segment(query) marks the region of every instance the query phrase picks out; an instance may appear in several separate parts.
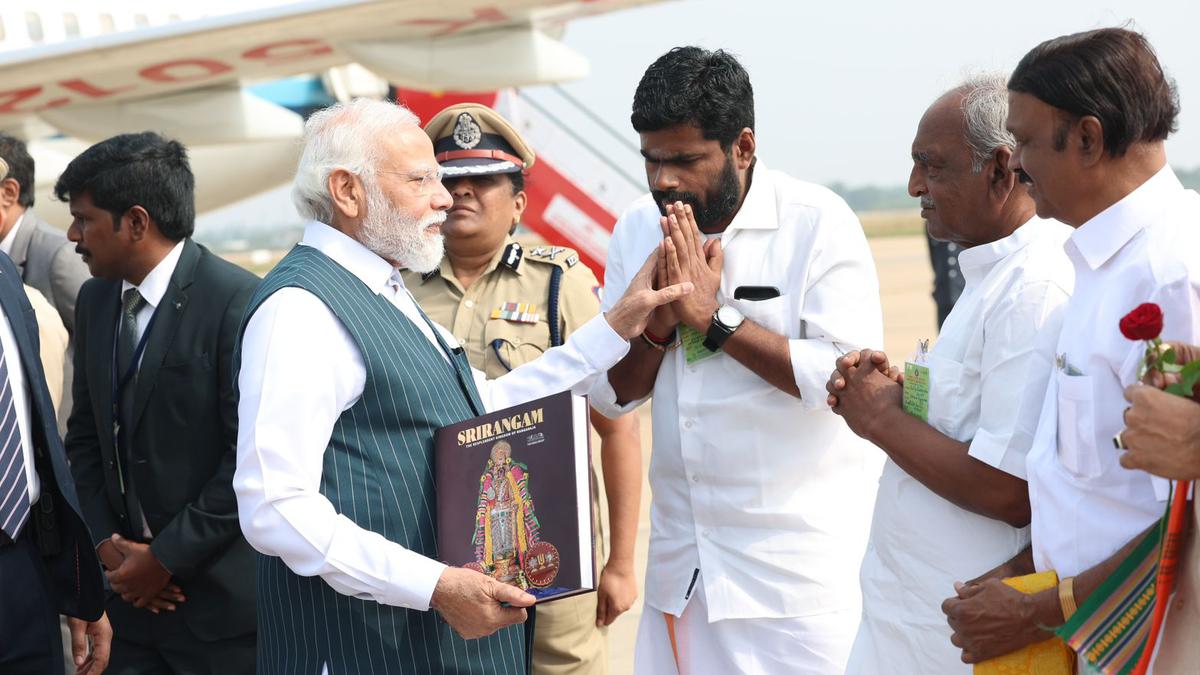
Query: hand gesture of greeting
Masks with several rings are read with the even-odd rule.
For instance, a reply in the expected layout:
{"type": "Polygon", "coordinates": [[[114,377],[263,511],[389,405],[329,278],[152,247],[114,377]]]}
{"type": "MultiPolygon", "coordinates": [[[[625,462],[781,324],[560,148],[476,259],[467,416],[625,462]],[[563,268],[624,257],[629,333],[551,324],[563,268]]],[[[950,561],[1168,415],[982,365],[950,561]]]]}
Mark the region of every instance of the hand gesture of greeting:
{"type": "Polygon", "coordinates": [[[665,218],[664,242],[667,265],[667,280],[671,285],[692,282],[694,290],[673,303],[673,309],[681,322],[702,333],[707,332],[717,307],[717,292],[720,286],[723,261],[723,254],[719,239],[705,240],[696,223],[691,206],[678,201],[668,208],[668,214],[665,218]]]}

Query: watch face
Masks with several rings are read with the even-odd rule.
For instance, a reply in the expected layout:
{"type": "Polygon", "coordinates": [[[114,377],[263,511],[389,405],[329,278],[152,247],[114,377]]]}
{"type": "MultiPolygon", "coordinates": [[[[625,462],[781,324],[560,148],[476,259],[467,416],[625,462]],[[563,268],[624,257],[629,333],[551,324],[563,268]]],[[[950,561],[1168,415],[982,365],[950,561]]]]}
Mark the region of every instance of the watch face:
{"type": "Polygon", "coordinates": [[[743,320],[743,315],[736,309],[727,305],[719,307],[716,317],[720,323],[727,327],[734,328],[740,325],[743,320]]]}

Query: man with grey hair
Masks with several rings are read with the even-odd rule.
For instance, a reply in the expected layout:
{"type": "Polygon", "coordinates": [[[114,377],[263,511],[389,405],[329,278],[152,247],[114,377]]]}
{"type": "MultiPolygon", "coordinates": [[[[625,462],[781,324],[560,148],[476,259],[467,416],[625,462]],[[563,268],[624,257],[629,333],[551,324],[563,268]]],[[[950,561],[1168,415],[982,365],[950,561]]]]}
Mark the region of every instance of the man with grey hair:
{"type": "Polygon", "coordinates": [[[1038,333],[1056,336],[1073,283],[1072,269],[1062,247],[1070,231],[1065,225],[1036,217],[1033,201],[1007,165],[1015,142],[1004,126],[1007,113],[1006,79],[998,74],[973,78],[938,98],[922,117],[913,143],[909,193],[919,199],[930,236],[961,245],[959,263],[967,284],[932,350],[918,349],[914,369],[906,371],[910,386],[923,379],[928,385],[924,397],[914,385],[903,393],[898,373],[882,352],[865,350],[839,358],[828,385],[831,405],[856,433],[876,444],[890,456],[881,479],[870,540],[861,571],[863,616],[849,661],[848,674],[970,672],[952,643],[940,603],[955,582],[985,574],[1028,545],[1030,510],[1024,462],[1052,366],[1053,350],[1039,347],[1038,333]]]}
{"type": "Polygon", "coordinates": [[[259,566],[259,673],[523,673],[528,669],[527,638],[519,627],[534,597],[469,569],[447,567],[436,559],[432,450],[434,431],[448,424],[563,390],[585,393],[593,381],[628,352],[628,339],[641,334],[653,309],[689,293],[691,283],[653,290],[650,283],[660,252],[651,255],[631,287],[609,312],[581,326],[562,346],[492,382],[471,368],[455,336],[430,321],[405,287],[399,270],[432,271],[443,257],[440,227],[453,200],[443,185],[431,142],[409,110],[391,103],[361,100],[323,110],[309,119],[294,188],[296,207],[311,220],[301,241],[266,278],[247,309],[241,346],[238,465],[233,481],[246,540],[263,554],[259,566]]]}

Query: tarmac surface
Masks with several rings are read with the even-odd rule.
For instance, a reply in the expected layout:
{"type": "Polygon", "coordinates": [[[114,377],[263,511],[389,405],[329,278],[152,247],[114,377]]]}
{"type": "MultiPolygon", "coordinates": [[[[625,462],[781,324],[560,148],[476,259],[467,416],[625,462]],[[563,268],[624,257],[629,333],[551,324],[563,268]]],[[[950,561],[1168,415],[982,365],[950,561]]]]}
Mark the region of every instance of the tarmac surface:
{"type": "MultiPolygon", "coordinates": [[[[915,350],[918,339],[936,338],[936,311],[931,297],[932,277],[925,236],[874,237],[869,242],[875,260],[880,281],[885,333],[885,349],[894,363],[901,362],[915,350]]],[[[633,671],[634,644],[642,609],[641,588],[634,608],[619,617],[608,630],[609,675],[630,675],[633,671]]],[[[650,527],[649,518],[650,489],[644,481],[635,561],[639,584],[643,583],[650,527]]],[[[640,407],[644,478],[651,457],[650,404],[640,407]]]]}

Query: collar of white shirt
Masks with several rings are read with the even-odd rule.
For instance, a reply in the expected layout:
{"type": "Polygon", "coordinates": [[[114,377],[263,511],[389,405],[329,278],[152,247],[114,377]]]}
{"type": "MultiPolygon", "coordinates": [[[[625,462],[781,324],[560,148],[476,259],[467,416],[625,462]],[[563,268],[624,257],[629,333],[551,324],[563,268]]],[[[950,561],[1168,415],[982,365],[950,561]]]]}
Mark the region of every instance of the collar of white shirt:
{"type": "Polygon", "coordinates": [[[153,269],[143,280],[141,284],[136,286],[127,281],[122,281],[122,296],[129,288],[137,288],[141,296],[150,307],[157,308],[165,293],[181,255],[185,240],[180,240],[166,256],[153,269]]]}
{"type": "Polygon", "coordinates": [[[731,222],[724,232],[731,232],[743,229],[757,229],[761,230],[776,229],[780,227],[774,185],[768,180],[765,164],[756,158],[749,174],[750,187],[741,206],[731,222]],[[762,180],[754,180],[754,174],[759,174],[762,180]]]}
{"type": "Polygon", "coordinates": [[[1185,189],[1171,168],[1167,165],[1136,189],[1079,227],[1072,235],[1069,241],[1090,268],[1095,271],[1106,262],[1149,223],[1155,222],[1159,214],[1170,206],[1173,195],[1185,189]]]}
{"type": "Polygon", "coordinates": [[[977,245],[958,252],[957,261],[966,282],[972,285],[985,277],[993,265],[1025,247],[1039,235],[1038,227],[1049,227],[1050,223],[1035,216],[1005,237],[990,243],[977,245]]]}
{"type": "Polygon", "coordinates": [[[25,212],[17,220],[9,231],[1,241],[0,239],[0,251],[11,256],[12,252],[12,247],[19,229],[20,228],[25,217],[25,212]]]}
{"type": "Polygon", "coordinates": [[[326,255],[359,279],[374,293],[382,293],[387,287],[389,280],[399,277],[392,265],[356,240],[336,229],[318,221],[312,221],[306,225],[301,244],[312,247],[326,255]]]}

